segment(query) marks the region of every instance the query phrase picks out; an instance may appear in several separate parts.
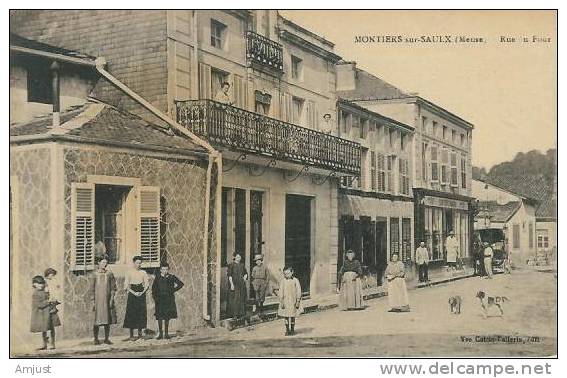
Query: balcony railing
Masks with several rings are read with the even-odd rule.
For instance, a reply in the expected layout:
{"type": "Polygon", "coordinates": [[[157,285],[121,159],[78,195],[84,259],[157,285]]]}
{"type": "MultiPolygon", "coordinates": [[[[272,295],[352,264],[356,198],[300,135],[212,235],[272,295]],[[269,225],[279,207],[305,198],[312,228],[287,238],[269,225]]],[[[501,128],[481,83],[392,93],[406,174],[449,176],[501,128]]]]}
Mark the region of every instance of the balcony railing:
{"type": "Polygon", "coordinates": [[[287,161],[353,175],[360,175],[360,159],[361,153],[360,144],[327,134],[288,123],[265,116],[211,100],[192,100],[176,102],[178,123],[186,127],[192,132],[214,144],[224,146],[245,153],[252,153],[266,156],[278,160],[287,161]]]}
{"type": "Polygon", "coordinates": [[[252,63],[256,63],[268,68],[270,68],[279,72],[283,72],[283,49],[282,45],[263,36],[252,31],[248,31],[246,36],[247,44],[246,52],[247,60],[252,63]]]}

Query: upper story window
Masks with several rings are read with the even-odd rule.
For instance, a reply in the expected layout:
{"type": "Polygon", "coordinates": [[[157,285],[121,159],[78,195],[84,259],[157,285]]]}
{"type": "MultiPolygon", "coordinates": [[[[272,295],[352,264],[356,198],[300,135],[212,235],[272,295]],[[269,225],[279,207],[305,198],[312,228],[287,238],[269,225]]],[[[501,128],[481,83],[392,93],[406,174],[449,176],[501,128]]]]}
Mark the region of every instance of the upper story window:
{"type": "Polygon", "coordinates": [[[445,140],[446,140],[447,136],[447,126],[443,125],[442,128],[442,139],[445,140]]]}
{"type": "Polygon", "coordinates": [[[28,102],[31,102],[47,104],[52,104],[51,76],[48,64],[36,64],[27,69],[27,88],[28,102]]]}
{"type": "Polygon", "coordinates": [[[434,121],[433,120],[432,126],[433,124],[432,129],[432,133],[434,137],[437,137],[438,135],[438,123],[434,121]]]}
{"type": "Polygon", "coordinates": [[[426,156],[428,149],[428,145],[427,143],[423,143],[422,145],[421,164],[422,173],[422,177],[424,181],[427,180],[427,160],[426,156]]]}
{"type": "Polygon", "coordinates": [[[296,97],[293,97],[292,101],[293,109],[293,122],[299,125],[304,125],[303,108],[304,110],[304,100],[300,98],[296,97]]]}
{"type": "Polygon", "coordinates": [[[438,147],[434,145],[432,145],[430,149],[431,157],[431,181],[435,181],[435,182],[439,180],[438,163],[438,147]]]}
{"type": "Polygon", "coordinates": [[[341,130],[345,133],[349,132],[348,131],[348,123],[349,115],[347,112],[341,111],[340,114],[340,124],[341,130]]]}
{"type": "MultiPolygon", "coordinates": [[[[221,92],[223,88],[223,84],[228,83],[229,81],[229,74],[226,72],[215,68],[211,68],[211,85],[212,93],[216,96],[220,92],[221,92]]],[[[229,92],[231,88],[229,83],[229,92]]]]}
{"type": "Polygon", "coordinates": [[[369,121],[366,119],[361,119],[360,124],[360,138],[365,139],[367,134],[368,130],[369,121]]]}
{"type": "Polygon", "coordinates": [[[463,154],[463,156],[461,156],[461,187],[464,189],[468,188],[467,187],[467,179],[466,162],[466,158],[463,154]]]}
{"type": "Polygon", "coordinates": [[[291,57],[291,70],[292,78],[298,80],[302,80],[303,78],[303,60],[293,55],[291,57]]]}
{"type": "Polygon", "coordinates": [[[462,132],[460,135],[461,146],[463,146],[463,148],[466,144],[465,139],[466,141],[465,136],[462,132]]]}
{"type": "Polygon", "coordinates": [[[406,141],[407,137],[407,135],[403,133],[400,133],[400,143],[401,151],[405,151],[407,143],[406,141]]]}
{"type": "Polygon", "coordinates": [[[451,132],[451,139],[452,143],[456,143],[456,132],[457,131],[453,130],[451,132]]]}
{"type": "Polygon", "coordinates": [[[407,159],[399,159],[399,185],[398,189],[400,193],[405,195],[409,195],[409,160],[407,159]]]}
{"type": "Polygon", "coordinates": [[[211,19],[211,46],[221,49],[223,49],[225,44],[227,26],[220,22],[213,19],[211,19]]]}
{"type": "Polygon", "coordinates": [[[394,147],[395,135],[395,130],[391,128],[389,130],[389,143],[390,147],[394,147]]]}
{"type": "Polygon", "coordinates": [[[422,128],[422,132],[427,132],[427,117],[423,116],[422,115],[422,120],[421,124],[422,128]]]}

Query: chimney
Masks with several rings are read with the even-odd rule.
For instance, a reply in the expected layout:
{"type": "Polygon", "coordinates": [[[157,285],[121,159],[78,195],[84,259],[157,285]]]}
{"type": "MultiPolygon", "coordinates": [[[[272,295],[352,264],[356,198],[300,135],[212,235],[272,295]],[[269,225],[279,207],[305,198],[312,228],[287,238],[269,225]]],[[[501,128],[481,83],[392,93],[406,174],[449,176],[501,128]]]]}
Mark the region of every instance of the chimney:
{"type": "Polygon", "coordinates": [[[356,90],[356,62],[351,61],[349,62],[341,62],[337,63],[336,68],[336,91],[356,90]]]}
{"type": "Polygon", "coordinates": [[[59,74],[60,68],[59,62],[55,61],[51,64],[50,69],[52,76],[52,91],[53,113],[53,120],[52,127],[56,127],[60,126],[60,78],[59,74]]]}

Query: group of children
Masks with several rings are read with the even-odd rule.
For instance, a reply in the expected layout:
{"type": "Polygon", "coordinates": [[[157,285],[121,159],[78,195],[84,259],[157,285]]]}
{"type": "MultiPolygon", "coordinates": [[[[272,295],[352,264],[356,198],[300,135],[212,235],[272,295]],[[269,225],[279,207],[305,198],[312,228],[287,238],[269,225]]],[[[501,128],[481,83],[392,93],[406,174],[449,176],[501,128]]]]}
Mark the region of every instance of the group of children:
{"type": "Polygon", "coordinates": [[[34,289],[32,296],[32,302],[31,323],[30,328],[31,332],[41,333],[42,337],[42,345],[38,350],[55,349],[55,328],[61,325],[60,319],[59,319],[57,306],[61,303],[59,300],[59,285],[56,284],[55,279],[57,273],[53,268],[49,268],[45,271],[43,276],[39,275],[33,277],[32,282],[34,289]]]}
{"type": "MultiPolygon", "coordinates": [[[[57,273],[54,269],[48,268],[43,276],[36,276],[32,278],[33,287],[30,331],[34,333],[41,332],[43,344],[38,350],[55,349],[55,327],[61,325],[57,307],[60,303],[58,289],[54,278],[57,273]]],[[[104,338],[102,343],[110,345],[110,326],[117,323],[115,303],[115,297],[117,290],[116,280],[113,273],[107,269],[108,261],[107,256],[101,256],[96,259],[97,267],[91,280],[94,345],[100,345],[99,333],[100,327],[104,327],[104,338]]],[[[127,292],[127,302],[123,327],[130,330],[130,342],[142,338],[142,330],[147,328],[146,292],[149,288],[149,278],[147,273],[141,269],[142,260],[141,256],[134,256],[133,261],[133,269],[128,272],[125,277],[125,288],[127,292]],[[136,338],[133,333],[137,328],[138,333],[136,338]]],[[[178,318],[175,300],[175,292],[181,289],[185,284],[174,275],[169,273],[169,265],[165,262],[160,265],[160,272],[155,276],[152,286],[151,291],[155,306],[155,317],[158,323],[159,334],[157,339],[169,339],[169,320],[178,318]]]]}
{"type": "MultiPolygon", "coordinates": [[[[45,271],[44,276],[36,276],[32,278],[33,288],[30,332],[41,333],[43,343],[39,350],[55,349],[55,328],[61,325],[57,306],[61,304],[58,286],[54,278],[58,272],[50,268],[45,271]]],[[[108,259],[105,255],[96,259],[97,268],[92,276],[91,283],[94,345],[100,345],[99,332],[102,326],[104,330],[104,338],[102,343],[110,345],[110,326],[117,323],[115,300],[117,289],[116,279],[113,273],[107,269],[108,259]]],[[[149,275],[141,268],[142,260],[141,256],[134,256],[133,261],[133,269],[126,273],[124,285],[127,293],[127,301],[123,327],[130,329],[130,342],[142,338],[142,332],[147,326],[146,292],[149,288],[149,275]],[[137,330],[137,338],[133,333],[137,330]]],[[[154,278],[151,294],[155,304],[155,317],[158,323],[159,333],[157,339],[169,339],[169,320],[178,318],[175,300],[175,292],[181,289],[185,284],[174,275],[169,273],[169,265],[162,262],[159,273],[154,278]]],[[[295,278],[292,266],[286,266],[283,271],[283,277],[276,291],[279,299],[278,315],[284,319],[286,336],[293,335],[295,331],[295,319],[303,310],[301,303],[302,292],[299,280],[295,278]]],[[[269,279],[269,272],[263,264],[263,257],[260,255],[255,258],[256,264],[252,272],[252,285],[255,290],[255,307],[262,313],[269,279]]],[[[236,288],[231,274],[231,290],[234,294],[236,288]]],[[[239,259],[235,259],[235,266],[241,263],[239,259]]],[[[244,280],[246,279],[245,269],[242,269],[244,280]]]]}

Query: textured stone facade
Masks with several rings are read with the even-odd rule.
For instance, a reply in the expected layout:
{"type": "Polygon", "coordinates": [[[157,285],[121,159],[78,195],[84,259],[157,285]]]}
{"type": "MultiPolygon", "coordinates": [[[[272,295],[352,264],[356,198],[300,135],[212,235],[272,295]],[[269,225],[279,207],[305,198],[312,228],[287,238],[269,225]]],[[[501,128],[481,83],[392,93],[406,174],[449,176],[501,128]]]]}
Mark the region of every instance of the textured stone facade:
{"type": "MultiPolygon", "coordinates": [[[[58,269],[64,295],[60,313],[63,325],[58,330],[59,338],[73,338],[89,336],[92,330],[91,276],[90,272],[73,272],[70,265],[72,253],[71,216],[71,183],[87,182],[88,175],[114,176],[140,179],[140,186],[160,186],[161,200],[161,249],[162,259],[166,258],[173,272],[186,284],[177,294],[178,319],[171,327],[181,331],[204,325],[203,316],[203,272],[204,268],[203,253],[204,201],[206,189],[206,161],[154,156],[127,150],[81,146],[53,145],[44,147],[27,146],[27,150],[13,150],[11,156],[10,174],[18,179],[13,188],[18,190],[18,203],[12,203],[13,208],[19,215],[18,235],[12,235],[19,248],[12,264],[14,271],[14,283],[11,295],[15,298],[12,310],[13,318],[21,319],[12,326],[13,345],[17,348],[34,341],[38,342],[40,336],[29,334],[29,322],[31,290],[31,276],[42,273],[48,266],[58,269]],[[53,209],[56,198],[62,198],[62,230],[55,230],[50,223],[56,213],[53,209]],[[51,251],[50,241],[59,237],[64,250],[51,251]],[[63,190],[63,196],[53,190],[63,190]],[[52,177],[54,171],[58,177],[52,177]]],[[[215,212],[211,210],[208,262],[209,313],[215,314],[215,283],[216,259],[214,239],[215,231],[215,212]]],[[[114,271],[118,282],[118,290],[116,301],[118,325],[114,327],[113,333],[125,332],[121,327],[124,317],[126,297],[123,285],[125,266],[111,265],[110,269],[114,271]]],[[[148,328],[154,329],[153,302],[148,294],[148,328]]],[[[214,206],[214,195],[210,202],[214,206]]]]}
{"type": "MultiPolygon", "coordinates": [[[[78,149],[65,149],[64,155],[65,189],[65,255],[67,262],[71,252],[71,207],[71,182],[86,182],[87,175],[98,175],[132,177],[140,178],[142,185],[159,186],[161,190],[162,202],[162,220],[168,221],[165,230],[166,249],[161,252],[166,254],[172,271],[185,283],[185,287],[178,293],[177,302],[180,323],[187,327],[194,327],[202,325],[202,269],[203,265],[202,256],[205,179],[205,169],[192,162],[148,157],[126,153],[115,153],[78,149]]],[[[89,333],[91,329],[80,321],[90,314],[91,306],[87,292],[89,277],[72,273],[67,271],[65,285],[65,309],[68,332],[73,335],[89,333]]],[[[117,305],[119,323],[123,319],[125,308],[125,290],[119,290],[117,305]]],[[[149,320],[153,312],[153,303],[148,299],[148,308],[149,320]]],[[[123,277],[118,276],[118,284],[121,289],[123,277]]]]}
{"type": "MultiPolygon", "coordinates": [[[[10,171],[11,179],[10,186],[12,205],[12,209],[18,216],[12,216],[11,233],[15,253],[11,262],[12,285],[11,290],[11,345],[20,345],[29,343],[32,336],[29,332],[30,322],[32,286],[31,280],[34,275],[42,274],[44,270],[51,265],[51,256],[49,252],[50,228],[50,190],[51,170],[50,147],[47,145],[33,149],[26,149],[10,152],[10,171]]],[[[36,344],[41,340],[37,338],[36,344]]]]}

